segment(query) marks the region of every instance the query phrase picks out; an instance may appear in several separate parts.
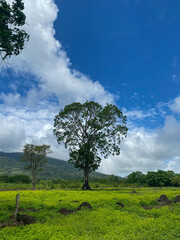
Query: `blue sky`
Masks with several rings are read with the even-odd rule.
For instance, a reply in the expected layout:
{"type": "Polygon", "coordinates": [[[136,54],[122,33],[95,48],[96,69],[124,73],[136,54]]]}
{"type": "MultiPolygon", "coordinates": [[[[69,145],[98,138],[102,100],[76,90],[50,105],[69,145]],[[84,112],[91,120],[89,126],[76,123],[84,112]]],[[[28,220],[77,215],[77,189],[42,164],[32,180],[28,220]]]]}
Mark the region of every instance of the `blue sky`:
{"type": "Polygon", "coordinates": [[[180,39],[180,34],[179,30],[180,22],[180,15],[178,10],[180,7],[180,1],[162,1],[138,1],[134,0],[130,1],[121,1],[117,0],[111,1],[87,1],[79,0],[78,3],[72,0],[64,0],[62,1],[57,1],[60,10],[59,17],[55,23],[56,33],[56,37],[60,39],[66,52],[72,63],[72,67],[88,75],[94,80],[100,81],[109,91],[120,96],[119,104],[129,108],[134,107],[140,107],[144,108],[148,105],[152,106],[161,101],[165,102],[176,97],[179,93],[179,88],[180,80],[179,73],[180,61],[179,57],[180,53],[179,43],[180,39]],[[131,99],[134,93],[138,93],[138,97],[131,99]]]}
{"type": "Polygon", "coordinates": [[[51,144],[53,151],[53,156],[68,160],[68,153],[63,146],[57,145],[56,140],[52,133],[53,123],[53,118],[64,105],[76,101],[94,100],[102,104],[113,103],[122,109],[128,118],[129,133],[127,138],[122,144],[120,156],[103,160],[99,170],[106,173],[112,173],[124,176],[133,171],[146,171],[161,169],[180,172],[180,86],[180,12],[180,1],[160,0],[80,0],[76,1],[72,0],[43,0],[33,1],[24,0],[27,19],[25,29],[30,35],[30,40],[20,55],[9,59],[7,65],[1,62],[0,81],[0,122],[1,126],[0,139],[0,151],[21,151],[24,144],[28,143],[41,144],[51,144]]]}

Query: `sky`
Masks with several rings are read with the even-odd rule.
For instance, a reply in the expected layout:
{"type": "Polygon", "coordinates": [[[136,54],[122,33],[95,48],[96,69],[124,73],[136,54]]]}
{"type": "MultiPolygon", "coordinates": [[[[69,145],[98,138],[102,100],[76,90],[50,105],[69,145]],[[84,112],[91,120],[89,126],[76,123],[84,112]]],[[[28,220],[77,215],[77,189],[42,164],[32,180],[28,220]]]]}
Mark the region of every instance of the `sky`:
{"type": "MultiPolygon", "coordinates": [[[[10,152],[21,151],[26,143],[41,144],[50,144],[53,152],[52,157],[68,160],[68,152],[63,145],[58,145],[53,132],[53,123],[55,115],[67,104],[77,101],[82,103],[88,100],[96,101],[103,105],[110,103],[116,104],[127,117],[128,125],[128,136],[121,144],[121,154],[117,156],[111,156],[107,159],[103,159],[98,171],[109,174],[115,174],[121,176],[125,176],[134,171],[146,172],[160,170],[171,170],[180,174],[180,30],[180,0],[172,0],[81,0],[24,0],[26,20],[25,31],[30,35],[30,39],[21,54],[10,59],[5,63],[0,62],[0,151],[10,152]]],[[[13,1],[7,0],[8,4],[13,1]]]]}

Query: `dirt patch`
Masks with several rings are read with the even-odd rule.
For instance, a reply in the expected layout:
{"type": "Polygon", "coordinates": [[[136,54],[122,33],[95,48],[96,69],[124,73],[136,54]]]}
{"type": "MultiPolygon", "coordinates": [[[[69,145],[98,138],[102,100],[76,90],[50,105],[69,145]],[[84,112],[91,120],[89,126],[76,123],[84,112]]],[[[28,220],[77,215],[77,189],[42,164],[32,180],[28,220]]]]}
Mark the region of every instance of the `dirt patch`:
{"type": "Polygon", "coordinates": [[[180,195],[177,195],[174,200],[175,203],[180,202],[180,195]]]}
{"type": "Polygon", "coordinates": [[[87,209],[91,209],[92,207],[88,202],[85,202],[81,203],[77,209],[78,211],[82,209],[83,208],[87,209]]]}
{"type": "Polygon", "coordinates": [[[75,200],[73,201],[71,202],[73,203],[78,203],[80,201],[75,200]]]}
{"type": "Polygon", "coordinates": [[[132,194],[137,193],[136,190],[134,190],[131,192],[132,194]]]}
{"type": "Polygon", "coordinates": [[[58,212],[64,215],[68,215],[73,214],[76,210],[64,208],[61,208],[58,212]]]}
{"type": "Polygon", "coordinates": [[[61,202],[63,200],[61,199],[58,201],[61,202]]]}
{"type": "Polygon", "coordinates": [[[124,204],[120,202],[117,202],[116,204],[122,207],[123,208],[124,208],[124,204]]]}

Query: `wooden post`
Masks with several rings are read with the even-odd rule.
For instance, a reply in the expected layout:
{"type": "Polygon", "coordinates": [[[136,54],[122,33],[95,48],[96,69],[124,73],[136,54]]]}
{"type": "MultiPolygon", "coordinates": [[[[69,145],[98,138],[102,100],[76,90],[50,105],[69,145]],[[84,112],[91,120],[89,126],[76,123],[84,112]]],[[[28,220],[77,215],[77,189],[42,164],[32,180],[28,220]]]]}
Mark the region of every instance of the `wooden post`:
{"type": "Polygon", "coordinates": [[[16,223],[17,223],[17,219],[16,219],[19,207],[20,198],[20,194],[18,193],[16,196],[16,206],[13,217],[13,221],[16,223]]]}

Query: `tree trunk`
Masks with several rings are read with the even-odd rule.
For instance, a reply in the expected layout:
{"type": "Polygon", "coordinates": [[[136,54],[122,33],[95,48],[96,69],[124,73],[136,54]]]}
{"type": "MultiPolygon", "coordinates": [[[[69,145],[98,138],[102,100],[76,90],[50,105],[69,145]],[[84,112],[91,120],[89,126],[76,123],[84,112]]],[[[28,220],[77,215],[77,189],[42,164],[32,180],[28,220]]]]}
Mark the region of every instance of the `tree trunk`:
{"type": "Polygon", "coordinates": [[[35,190],[36,180],[36,173],[34,173],[33,176],[33,190],[35,190]]]}
{"type": "Polygon", "coordinates": [[[83,190],[91,190],[91,188],[90,188],[88,180],[89,174],[88,170],[85,169],[84,172],[84,183],[82,189],[83,190]]]}
{"type": "Polygon", "coordinates": [[[35,181],[33,181],[33,190],[35,190],[35,185],[36,185],[35,181]]]}

